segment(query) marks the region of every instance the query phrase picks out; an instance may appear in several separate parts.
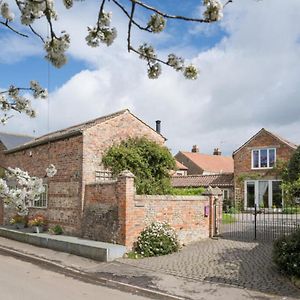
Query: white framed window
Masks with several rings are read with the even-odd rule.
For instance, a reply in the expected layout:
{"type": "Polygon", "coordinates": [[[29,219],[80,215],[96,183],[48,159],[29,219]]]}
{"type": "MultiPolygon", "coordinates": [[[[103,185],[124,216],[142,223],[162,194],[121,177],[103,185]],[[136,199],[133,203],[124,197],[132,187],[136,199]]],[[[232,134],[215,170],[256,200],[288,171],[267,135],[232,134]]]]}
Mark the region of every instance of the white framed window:
{"type": "Polygon", "coordinates": [[[45,189],[43,193],[41,194],[39,199],[35,201],[34,202],[33,206],[31,207],[36,208],[47,208],[48,202],[48,186],[47,184],[43,184],[44,189],[45,189]]]}
{"type": "Polygon", "coordinates": [[[272,168],[275,166],[276,160],[276,148],[263,148],[261,149],[256,149],[252,150],[251,161],[251,168],[254,169],[265,169],[272,168]]]}
{"type": "Polygon", "coordinates": [[[245,193],[244,198],[245,200],[244,205],[245,209],[254,208],[255,203],[258,208],[282,208],[283,204],[283,194],[281,186],[282,180],[245,180],[245,193]]]}

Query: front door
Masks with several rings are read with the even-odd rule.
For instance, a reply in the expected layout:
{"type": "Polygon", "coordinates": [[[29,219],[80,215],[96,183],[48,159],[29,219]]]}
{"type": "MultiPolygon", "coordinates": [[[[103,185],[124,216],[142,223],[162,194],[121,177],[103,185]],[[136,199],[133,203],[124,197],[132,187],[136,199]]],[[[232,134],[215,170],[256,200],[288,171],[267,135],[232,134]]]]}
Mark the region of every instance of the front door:
{"type": "Polygon", "coordinates": [[[282,208],[282,199],[281,180],[250,180],[245,182],[245,196],[244,209],[253,209],[256,203],[257,208],[282,208]]]}

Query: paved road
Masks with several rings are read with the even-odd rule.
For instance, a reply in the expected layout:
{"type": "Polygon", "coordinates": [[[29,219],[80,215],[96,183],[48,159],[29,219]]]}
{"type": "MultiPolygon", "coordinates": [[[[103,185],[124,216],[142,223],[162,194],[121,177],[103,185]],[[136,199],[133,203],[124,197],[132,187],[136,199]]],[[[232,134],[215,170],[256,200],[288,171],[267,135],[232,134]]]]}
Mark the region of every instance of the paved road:
{"type": "Polygon", "coordinates": [[[34,299],[51,300],[55,299],[72,300],[97,300],[101,299],[118,300],[147,300],[147,298],[129,294],[99,286],[86,283],[40,268],[32,264],[18,260],[12,257],[0,255],[0,299],[11,300],[30,300],[34,299]]]}

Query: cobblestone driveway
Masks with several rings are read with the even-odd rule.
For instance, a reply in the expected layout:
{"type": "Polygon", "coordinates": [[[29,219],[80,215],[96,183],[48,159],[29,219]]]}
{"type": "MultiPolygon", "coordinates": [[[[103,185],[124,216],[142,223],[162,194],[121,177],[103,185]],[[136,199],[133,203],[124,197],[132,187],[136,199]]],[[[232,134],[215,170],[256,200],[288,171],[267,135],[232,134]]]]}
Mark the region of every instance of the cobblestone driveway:
{"type": "Polygon", "coordinates": [[[206,239],[183,248],[181,252],[172,255],[134,260],[132,259],[125,259],[119,260],[123,263],[133,265],[137,267],[174,275],[195,280],[229,284],[262,292],[274,294],[282,296],[300,297],[300,290],[295,287],[286,279],[277,272],[276,268],[271,259],[272,244],[268,243],[260,243],[236,241],[223,239],[214,240],[206,239]]]}

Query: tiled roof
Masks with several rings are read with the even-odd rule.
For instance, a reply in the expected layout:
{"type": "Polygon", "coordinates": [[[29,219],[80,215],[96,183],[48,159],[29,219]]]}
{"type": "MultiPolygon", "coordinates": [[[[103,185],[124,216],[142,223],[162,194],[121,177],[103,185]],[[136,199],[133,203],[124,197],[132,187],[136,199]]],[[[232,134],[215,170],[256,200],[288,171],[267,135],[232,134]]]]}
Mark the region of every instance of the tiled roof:
{"type": "Polygon", "coordinates": [[[171,178],[172,186],[175,187],[206,187],[210,186],[215,187],[233,187],[233,173],[226,173],[228,174],[223,173],[225,174],[205,175],[198,175],[178,176],[174,176],[171,178]]]}
{"type": "Polygon", "coordinates": [[[24,135],[20,135],[16,134],[6,133],[0,132],[0,140],[6,148],[7,149],[9,150],[23,144],[28,142],[34,139],[34,137],[24,135]]]}
{"type": "Polygon", "coordinates": [[[28,142],[7,151],[5,152],[10,152],[19,151],[19,150],[42,144],[52,141],[72,136],[81,134],[83,130],[92,126],[106,121],[110,119],[112,119],[125,113],[129,113],[139,120],[151,129],[154,130],[154,129],[132,114],[128,109],[126,109],[107,115],[73,126],[60,130],[50,133],[34,139],[32,141],[28,142]]]}
{"type": "Polygon", "coordinates": [[[176,160],[176,164],[177,170],[188,170],[188,168],[184,165],[176,160]]]}
{"type": "Polygon", "coordinates": [[[295,144],[285,139],[280,136],[269,131],[264,128],[262,128],[262,129],[249,139],[241,146],[238,149],[233,152],[233,156],[234,155],[238,152],[248,144],[254,139],[262,132],[266,132],[268,133],[277,139],[284,143],[290,147],[294,149],[297,149],[298,146],[295,144]]]}
{"type": "Polygon", "coordinates": [[[228,157],[219,155],[211,155],[199,153],[189,152],[180,152],[184,155],[195,164],[205,171],[213,173],[229,173],[233,172],[234,168],[234,163],[232,157],[228,157]]]}

